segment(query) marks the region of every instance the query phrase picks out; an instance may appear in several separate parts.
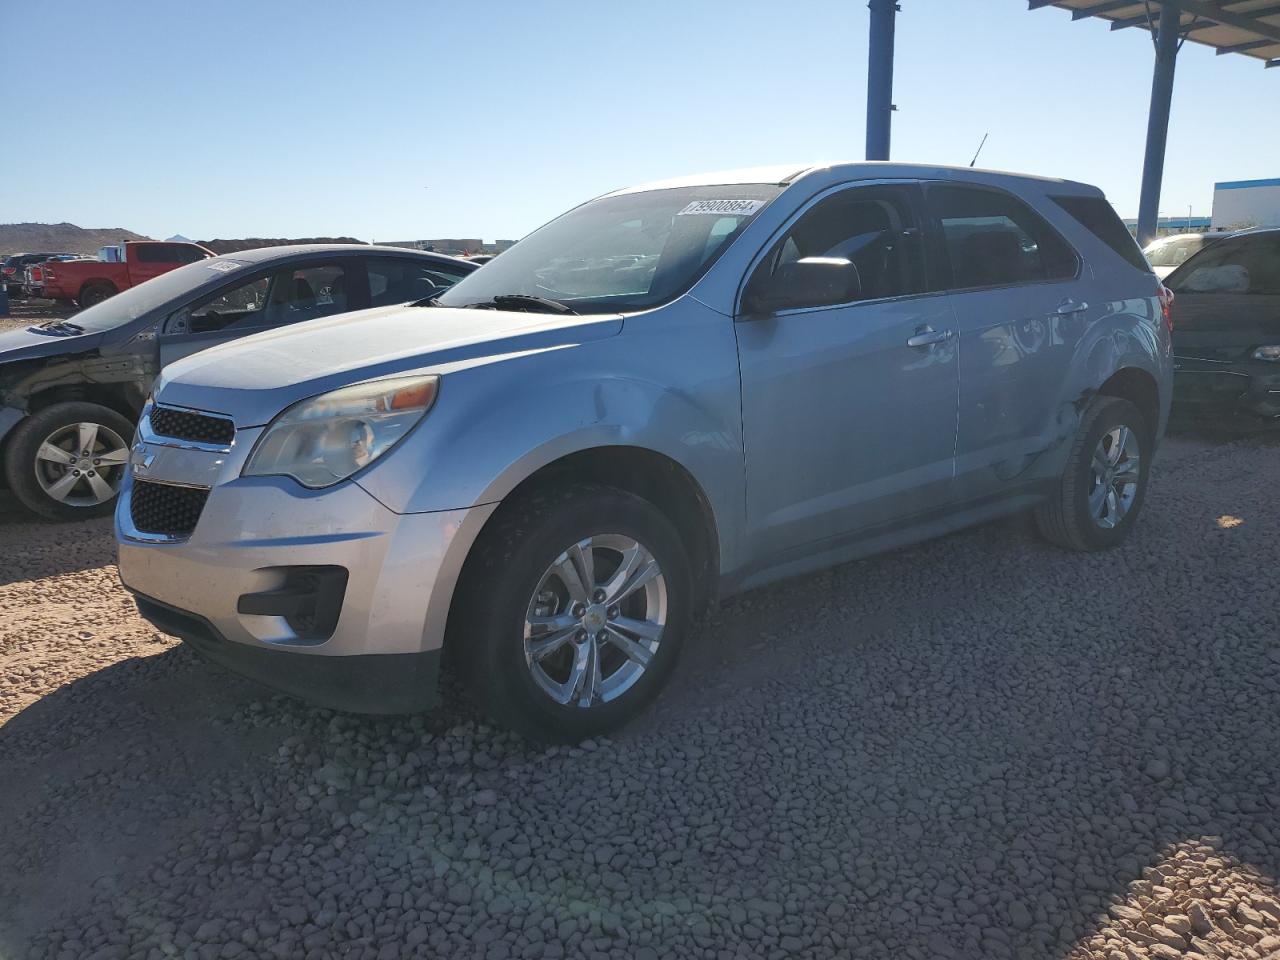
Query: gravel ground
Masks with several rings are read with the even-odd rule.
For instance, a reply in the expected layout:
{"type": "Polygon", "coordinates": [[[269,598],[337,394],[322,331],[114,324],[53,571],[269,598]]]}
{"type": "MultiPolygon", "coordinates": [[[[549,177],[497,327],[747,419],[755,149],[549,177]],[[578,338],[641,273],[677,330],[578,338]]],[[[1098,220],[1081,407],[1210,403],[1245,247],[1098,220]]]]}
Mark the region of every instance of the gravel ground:
{"type": "Polygon", "coordinates": [[[690,957],[1069,958],[1280,957],[1280,734],[1275,715],[1280,679],[1275,583],[1277,441],[1187,437],[1165,443],[1136,536],[1109,555],[1069,555],[1040,544],[1018,519],[736,597],[699,628],[672,687],[641,721],[612,739],[547,751],[480,724],[456,694],[431,716],[369,720],[312,708],[209,667],[141,621],[115,578],[108,522],[37,526],[0,496],[0,958],[690,957]]]}

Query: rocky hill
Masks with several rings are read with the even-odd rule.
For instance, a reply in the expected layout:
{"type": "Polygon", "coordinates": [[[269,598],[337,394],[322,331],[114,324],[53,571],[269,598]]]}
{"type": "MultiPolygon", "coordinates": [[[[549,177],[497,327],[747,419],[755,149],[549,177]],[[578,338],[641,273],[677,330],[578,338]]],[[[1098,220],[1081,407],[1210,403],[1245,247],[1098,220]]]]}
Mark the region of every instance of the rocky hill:
{"type": "Polygon", "coordinates": [[[0,255],[22,252],[38,252],[96,254],[100,247],[132,240],[143,240],[151,238],[121,228],[87,229],[63,221],[57,224],[29,223],[0,224],[0,255]]]}

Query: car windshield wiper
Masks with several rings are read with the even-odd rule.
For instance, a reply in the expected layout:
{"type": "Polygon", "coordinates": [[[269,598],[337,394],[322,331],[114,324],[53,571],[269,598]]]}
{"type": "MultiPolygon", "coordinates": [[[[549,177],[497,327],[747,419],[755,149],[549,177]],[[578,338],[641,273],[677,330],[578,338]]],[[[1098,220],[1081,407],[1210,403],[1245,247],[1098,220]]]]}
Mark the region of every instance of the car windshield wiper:
{"type": "Polygon", "coordinates": [[[432,296],[411,302],[409,305],[415,307],[438,307],[442,306],[437,296],[432,296]]]}
{"type": "Polygon", "coordinates": [[[578,315],[576,311],[559,301],[534,295],[520,294],[501,294],[494,296],[491,300],[467,304],[468,308],[485,309],[514,309],[537,310],[552,313],[578,315]]]}
{"type": "Polygon", "coordinates": [[[81,325],[65,320],[51,320],[39,325],[28,327],[28,331],[44,335],[57,336],[70,336],[84,333],[84,329],[81,325]]]}

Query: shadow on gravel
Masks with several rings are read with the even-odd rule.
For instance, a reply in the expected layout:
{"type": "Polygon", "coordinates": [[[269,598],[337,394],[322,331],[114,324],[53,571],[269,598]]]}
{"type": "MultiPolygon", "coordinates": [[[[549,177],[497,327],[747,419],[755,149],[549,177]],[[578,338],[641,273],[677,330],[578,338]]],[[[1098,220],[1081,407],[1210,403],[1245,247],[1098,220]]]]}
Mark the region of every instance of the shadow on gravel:
{"type": "Polygon", "coordinates": [[[18,581],[33,580],[104,566],[116,562],[111,518],[65,523],[55,523],[42,520],[23,508],[8,491],[0,490],[0,586],[18,581]]]}
{"type": "Polygon", "coordinates": [[[672,687],[640,721],[614,738],[546,751],[483,725],[457,706],[426,717],[358,718],[306,707],[201,664],[183,649],[120,664],[68,685],[0,727],[0,765],[19,787],[0,794],[0,903],[19,905],[0,950],[23,956],[131,955],[516,957],[637,956],[1000,958],[1175,957],[1213,943],[1259,946],[1280,930],[1280,730],[1275,721],[1280,669],[1274,589],[1277,469],[1271,449],[1187,447],[1155,476],[1143,521],[1128,544],[1105,555],[1073,555],[1042,546],[1019,518],[730,599],[699,631],[672,687]]]}

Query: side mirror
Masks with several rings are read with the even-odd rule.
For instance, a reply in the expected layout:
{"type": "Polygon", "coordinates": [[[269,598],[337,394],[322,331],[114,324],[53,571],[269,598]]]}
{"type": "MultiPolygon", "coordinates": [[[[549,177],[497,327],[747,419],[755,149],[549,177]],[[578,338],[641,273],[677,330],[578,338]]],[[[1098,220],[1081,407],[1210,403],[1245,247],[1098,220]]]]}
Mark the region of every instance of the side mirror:
{"type": "Polygon", "coordinates": [[[749,292],[744,299],[744,308],[748,313],[767,314],[799,307],[817,307],[845,303],[858,299],[861,293],[861,279],[857,266],[848,259],[840,257],[808,257],[782,264],[760,290],[749,292]]]}
{"type": "Polygon", "coordinates": [[[191,333],[190,312],[189,308],[183,308],[167,316],[161,329],[161,334],[165,336],[175,336],[191,333]]]}

